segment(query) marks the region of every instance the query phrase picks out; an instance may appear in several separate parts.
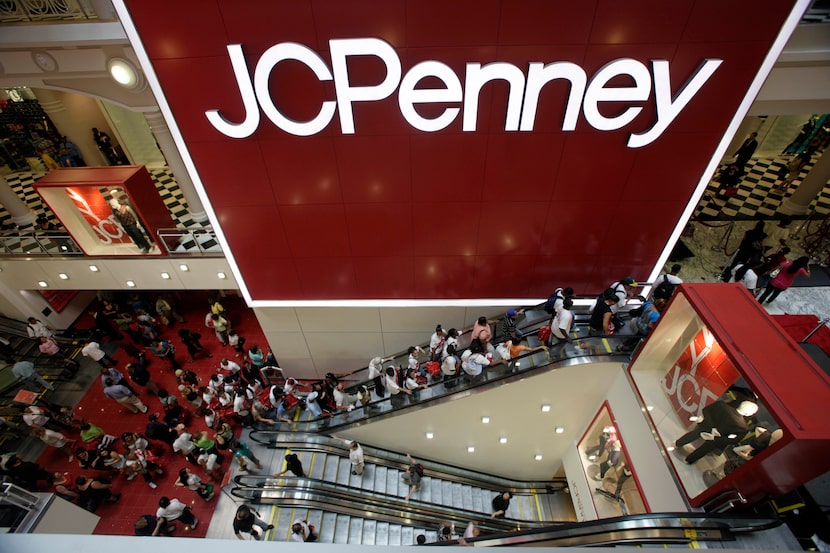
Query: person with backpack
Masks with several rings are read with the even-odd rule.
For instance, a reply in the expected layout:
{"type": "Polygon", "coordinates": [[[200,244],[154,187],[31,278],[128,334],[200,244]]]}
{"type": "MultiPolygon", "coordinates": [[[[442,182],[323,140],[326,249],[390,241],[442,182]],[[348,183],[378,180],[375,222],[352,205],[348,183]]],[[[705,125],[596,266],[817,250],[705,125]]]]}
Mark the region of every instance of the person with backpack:
{"type": "Polygon", "coordinates": [[[564,301],[566,299],[572,299],[574,296],[574,292],[571,287],[561,288],[562,287],[556,289],[543,306],[544,311],[551,315],[551,322],[556,315],[562,310],[564,301]]]}
{"type": "Polygon", "coordinates": [[[677,276],[682,267],[680,264],[674,264],[669,272],[658,277],[653,284],[651,300],[655,300],[658,299],[669,300],[673,294],[677,286],[683,282],[683,280],[677,276]]]}
{"type": "Polygon", "coordinates": [[[412,495],[420,489],[421,481],[424,474],[424,468],[422,464],[416,462],[409,453],[406,454],[410,464],[406,471],[402,476],[403,481],[409,486],[409,491],[405,497],[405,501],[409,501],[412,495]]]}

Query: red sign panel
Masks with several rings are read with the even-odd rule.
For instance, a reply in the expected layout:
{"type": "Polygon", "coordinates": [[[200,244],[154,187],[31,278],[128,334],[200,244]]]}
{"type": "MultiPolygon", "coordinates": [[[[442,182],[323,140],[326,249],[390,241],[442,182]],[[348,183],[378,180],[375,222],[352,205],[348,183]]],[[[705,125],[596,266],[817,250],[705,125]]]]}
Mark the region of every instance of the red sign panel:
{"type": "Polygon", "coordinates": [[[123,0],[122,20],[141,40],[136,49],[152,67],[151,80],[181,134],[242,279],[245,292],[254,300],[435,299],[546,297],[555,285],[572,285],[579,291],[595,291],[625,275],[648,278],[794,4],[775,0],[644,2],[496,0],[342,1],[123,0]]]}
{"type": "Polygon", "coordinates": [[[740,374],[711,335],[706,339],[705,333],[701,329],[674,365],[667,373],[662,382],[663,390],[668,396],[678,418],[688,429],[693,423],[688,418],[702,416],[703,408],[715,401],[739,378],[740,374]]]}

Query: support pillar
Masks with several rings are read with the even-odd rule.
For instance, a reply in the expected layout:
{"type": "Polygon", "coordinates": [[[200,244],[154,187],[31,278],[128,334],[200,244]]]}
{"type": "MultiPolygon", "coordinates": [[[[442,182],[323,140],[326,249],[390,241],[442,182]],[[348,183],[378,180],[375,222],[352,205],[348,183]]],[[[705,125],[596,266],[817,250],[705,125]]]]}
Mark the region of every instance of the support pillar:
{"type": "Polygon", "coordinates": [[[0,203],[4,206],[11,216],[14,223],[19,227],[26,227],[34,225],[36,220],[36,216],[11,188],[3,177],[0,175],[0,203]]]}
{"type": "Polygon", "coordinates": [[[818,160],[807,175],[799,185],[793,194],[783,202],[777,212],[787,215],[801,215],[806,214],[811,203],[824,188],[830,179],[830,147],[823,152],[818,160]]]}
{"type": "Polygon", "coordinates": [[[200,198],[197,193],[170,131],[160,111],[145,112],[144,116],[159,146],[167,161],[168,166],[172,172],[187,202],[193,221],[204,224],[208,223],[208,218],[200,198]]]}
{"type": "MultiPolygon", "coordinates": [[[[103,156],[94,140],[88,123],[77,110],[68,110],[63,101],[64,93],[54,90],[38,88],[34,91],[40,105],[44,111],[49,117],[59,133],[66,136],[68,140],[77,146],[85,163],[90,166],[102,165],[103,156]]],[[[94,104],[94,100],[90,98],[89,102],[94,104]]]]}

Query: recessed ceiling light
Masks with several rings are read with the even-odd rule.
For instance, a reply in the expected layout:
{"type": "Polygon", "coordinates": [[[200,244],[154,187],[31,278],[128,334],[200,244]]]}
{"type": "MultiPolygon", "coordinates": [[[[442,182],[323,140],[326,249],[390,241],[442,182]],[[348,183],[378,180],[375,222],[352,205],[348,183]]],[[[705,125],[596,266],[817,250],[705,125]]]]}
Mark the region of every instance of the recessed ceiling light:
{"type": "Polygon", "coordinates": [[[475,452],[475,447],[473,446],[468,446],[467,449],[468,452],[471,453],[475,452]]]}
{"type": "Polygon", "coordinates": [[[649,405],[647,406],[646,407],[647,411],[651,412],[652,410],[653,412],[654,406],[649,405]]]}
{"type": "Polygon", "coordinates": [[[490,417],[488,416],[482,416],[481,421],[484,424],[489,424],[490,421],[490,417]]]}
{"type": "Polygon", "coordinates": [[[536,454],[534,457],[535,460],[538,461],[542,460],[543,458],[544,457],[540,454],[536,454]]]}
{"type": "Polygon", "coordinates": [[[48,283],[45,281],[39,281],[38,284],[40,287],[44,288],[48,287],[48,283]]]}
{"type": "Polygon", "coordinates": [[[673,446],[669,446],[666,448],[668,452],[674,451],[675,447],[673,446]]]}
{"type": "Polygon", "coordinates": [[[218,272],[217,275],[219,279],[225,279],[227,278],[226,273],[222,272],[218,272]]]}
{"type": "Polygon", "coordinates": [[[181,271],[185,272],[189,271],[189,267],[185,264],[180,264],[179,267],[181,271]]]}
{"type": "Polygon", "coordinates": [[[132,63],[124,59],[118,58],[113,58],[107,61],[108,71],[115,82],[124,87],[130,89],[137,89],[142,83],[141,77],[132,63]]]}
{"type": "Polygon", "coordinates": [[[135,287],[136,285],[136,283],[132,280],[127,280],[126,283],[127,286],[130,287],[135,287]]]}
{"type": "Polygon", "coordinates": [[[90,265],[89,268],[91,272],[98,272],[99,270],[99,268],[95,265],[90,265]]]}
{"type": "Polygon", "coordinates": [[[499,438],[499,443],[504,444],[506,444],[508,440],[509,439],[505,436],[503,436],[499,438]]]}
{"type": "Polygon", "coordinates": [[[426,439],[433,439],[434,437],[434,433],[432,432],[427,432],[425,433],[426,439]]]}
{"type": "Polygon", "coordinates": [[[162,272],[161,275],[162,278],[166,280],[172,279],[171,278],[170,274],[166,272],[162,272]]]}
{"type": "Polygon", "coordinates": [[[65,273],[59,273],[58,275],[60,279],[64,280],[68,280],[69,279],[69,275],[65,273]]]}
{"type": "Polygon", "coordinates": [[[542,412],[548,412],[551,410],[551,406],[548,404],[542,404],[541,409],[542,412]]]}
{"type": "Polygon", "coordinates": [[[556,427],[555,428],[555,433],[559,434],[564,433],[565,430],[564,427],[558,426],[556,427]]]}

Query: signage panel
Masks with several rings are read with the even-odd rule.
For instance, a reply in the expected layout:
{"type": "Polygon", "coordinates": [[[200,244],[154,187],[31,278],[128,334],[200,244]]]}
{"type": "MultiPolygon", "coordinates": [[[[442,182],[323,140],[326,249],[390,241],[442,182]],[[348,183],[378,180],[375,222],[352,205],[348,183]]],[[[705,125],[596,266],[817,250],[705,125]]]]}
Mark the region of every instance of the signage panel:
{"type": "Polygon", "coordinates": [[[806,3],[773,1],[581,2],[430,0],[237,2],[226,0],[117,0],[116,6],[146,71],[245,294],[254,305],[352,302],[356,304],[459,303],[547,297],[555,286],[570,285],[580,293],[593,293],[629,274],[643,282],[655,276],[719,159],[806,3]]]}

